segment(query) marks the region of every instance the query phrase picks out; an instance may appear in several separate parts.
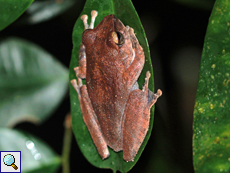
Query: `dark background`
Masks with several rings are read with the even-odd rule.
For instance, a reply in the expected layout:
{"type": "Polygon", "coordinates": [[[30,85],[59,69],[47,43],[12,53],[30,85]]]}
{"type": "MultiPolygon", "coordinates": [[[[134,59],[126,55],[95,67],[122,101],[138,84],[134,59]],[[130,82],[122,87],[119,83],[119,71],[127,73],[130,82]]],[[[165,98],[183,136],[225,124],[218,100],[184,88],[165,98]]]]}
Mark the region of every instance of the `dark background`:
{"type": "MultiPolygon", "coordinates": [[[[158,0],[146,1],[134,0],[132,1],[141,20],[147,36],[149,43],[154,72],[155,84],[155,91],[159,88],[163,91],[163,95],[156,104],[156,108],[154,125],[151,137],[142,155],[137,163],[130,172],[154,172],[163,173],[184,172],[188,173],[193,172],[192,159],[192,120],[198,76],[199,66],[204,38],[209,18],[211,11],[211,7],[207,8],[192,7],[168,0],[158,0]]],[[[72,46],[72,30],[75,22],[84,6],[84,1],[80,0],[73,6],[65,12],[54,18],[48,21],[32,25],[20,25],[16,22],[4,30],[0,32],[0,37],[6,37],[15,36],[29,40],[39,45],[52,54],[68,68],[70,61],[72,46]]],[[[21,123],[14,128],[25,130],[39,137],[48,143],[57,153],[61,155],[64,130],[64,119],[66,115],[70,110],[69,92],[64,99],[58,108],[48,120],[39,126],[29,123],[21,123]]],[[[85,171],[104,172],[111,172],[111,170],[100,169],[93,166],[85,159],[79,149],[73,135],[70,159],[71,172],[85,171]]],[[[59,172],[62,172],[60,167],[59,172]]],[[[25,17],[24,14],[21,18],[25,17]]]]}

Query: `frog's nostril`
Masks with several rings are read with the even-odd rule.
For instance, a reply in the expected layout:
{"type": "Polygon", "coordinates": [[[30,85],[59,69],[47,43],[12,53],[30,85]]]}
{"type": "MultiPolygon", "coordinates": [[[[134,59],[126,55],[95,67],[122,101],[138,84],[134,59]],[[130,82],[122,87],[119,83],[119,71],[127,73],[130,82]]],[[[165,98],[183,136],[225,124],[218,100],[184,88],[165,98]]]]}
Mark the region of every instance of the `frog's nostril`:
{"type": "Polygon", "coordinates": [[[117,20],[119,20],[114,14],[113,17],[114,21],[117,20]]]}

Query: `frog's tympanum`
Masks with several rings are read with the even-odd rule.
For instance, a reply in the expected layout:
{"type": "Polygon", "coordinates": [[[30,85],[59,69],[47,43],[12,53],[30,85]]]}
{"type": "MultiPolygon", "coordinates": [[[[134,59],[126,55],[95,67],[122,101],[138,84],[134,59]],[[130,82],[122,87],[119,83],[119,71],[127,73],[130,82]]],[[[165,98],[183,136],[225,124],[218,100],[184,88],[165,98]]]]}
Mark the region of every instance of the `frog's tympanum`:
{"type": "Polygon", "coordinates": [[[83,115],[83,119],[91,135],[93,141],[102,159],[109,157],[109,153],[108,146],[116,152],[123,150],[123,159],[128,162],[133,161],[145,137],[149,127],[150,115],[150,110],[153,105],[162,94],[161,90],[158,90],[156,94],[152,93],[148,88],[148,84],[151,72],[147,71],[145,81],[140,91],[137,81],[145,63],[145,58],[143,50],[136,37],[132,28],[128,26],[125,27],[121,21],[112,14],[107,16],[93,29],[95,19],[97,15],[96,11],[91,12],[92,18],[89,27],[87,23],[87,14],[81,17],[85,27],[82,37],[82,41],[79,52],[79,67],[74,68],[76,74],[77,80],[74,79],[70,81],[78,94],[81,110],[83,115]],[[82,79],[86,79],[86,85],[82,85],[82,79]]]}

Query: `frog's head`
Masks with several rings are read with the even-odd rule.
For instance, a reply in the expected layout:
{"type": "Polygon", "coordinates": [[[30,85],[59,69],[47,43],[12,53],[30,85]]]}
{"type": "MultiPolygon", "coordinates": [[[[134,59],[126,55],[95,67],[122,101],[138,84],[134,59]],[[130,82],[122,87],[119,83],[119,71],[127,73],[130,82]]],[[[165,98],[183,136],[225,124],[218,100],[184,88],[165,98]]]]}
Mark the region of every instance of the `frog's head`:
{"type": "Polygon", "coordinates": [[[107,46],[118,49],[118,47],[125,43],[125,31],[126,27],[123,24],[115,15],[112,14],[105,17],[104,18],[94,29],[88,29],[83,32],[82,41],[83,44],[86,45],[90,45],[90,46],[94,44],[94,42],[101,45],[106,44],[106,46],[107,46]]]}

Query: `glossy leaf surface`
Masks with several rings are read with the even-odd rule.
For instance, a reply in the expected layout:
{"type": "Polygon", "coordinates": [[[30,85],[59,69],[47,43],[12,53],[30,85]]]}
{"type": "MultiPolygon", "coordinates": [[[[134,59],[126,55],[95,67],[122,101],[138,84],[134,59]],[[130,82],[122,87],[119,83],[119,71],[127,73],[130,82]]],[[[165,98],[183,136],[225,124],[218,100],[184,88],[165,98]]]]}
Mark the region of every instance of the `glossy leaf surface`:
{"type": "Polygon", "coordinates": [[[52,173],[56,171],[60,164],[61,160],[60,158],[49,146],[39,139],[27,133],[19,131],[6,128],[0,128],[0,151],[21,151],[21,170],[22,172],[31,173],[52,173]]]}
{"type": "Polygon", "coordinates": [[[34,0],[0,0],[0,31],[16,20],[29,6],[33,1],[34,0]]]}
{"type": "Polygon", "coordinates": [[[199,74],[199,79],[194,114],[194,130],[193,143],[194,165],[196,173],[205,173],[203,172],[215,173],[222,172],[229,173],[230,169],[230,103],[230,37],[230,2],[225,0],[217,0],[214,6],[209,22],[205,38],[201,62],[201,66],[199,74]]]}
{"type": "Polygon", "coordinates": [[[16,38],[10,38],[12,39],[3,40],[0,44],[0,127],[9,126],[13,126],[19,122],[24,121],[31,121],[35,123],[39,123],[45,120],[57,106],[60,102],[67,91],[68,87],[68,70],[64,66],[54,59],[54,57],[38,46],[30,42],[16,38]]]}
{"type": "MultiPolygon", "coordinates": [[[[104,168],[109,168],[114,170],[114,171],[118,170],[122,172],[126,172],[130,170],[135,164],[139,158],[149,138],[152,129],[153,121],[153,108],[151,112],[150,127],[145,139],[136,156],[134,162],[130,162],[128,163],[123,160],[123,153],[119,152],[117,153],[110,149],[110,157],[103,161],[100,157],[93,142],[86,126],[83,121],[78,98],[76,91],[75,91],[71,85],[70,87],[71,107],[72,121],[74,133],[78,144],[82,152],[87,159],[90,163],[97,167],[104,168]]],[[[150,80],[149,89],[153,91],[153,74],[148,45],[144,31],[139,18],[130,0],[104,0],[100,1],[94,0],[87,0],[84,8],[81,14],[87,14],[89,17],[92,10],[98,10],[98,16],[95,22],[95,27],[106,16],[110,14],[114,14],[125,24],[123,25],[128,25],[133,28],[136,35],[140,43],[144,50],[146,61],[145,66],[138,81],[140,87],[144,82],[144,78],[146,73],[149,69],[152,75],[150,80]]],[[[70,65],[70,80],[76,78],[74,71],[74,67],[78,66],[78,51],[80,46],[82,33],[84,29],[83,24],[79,17],[75,25],[73,32],[73,46],[72,57],[70,65]]]]}

